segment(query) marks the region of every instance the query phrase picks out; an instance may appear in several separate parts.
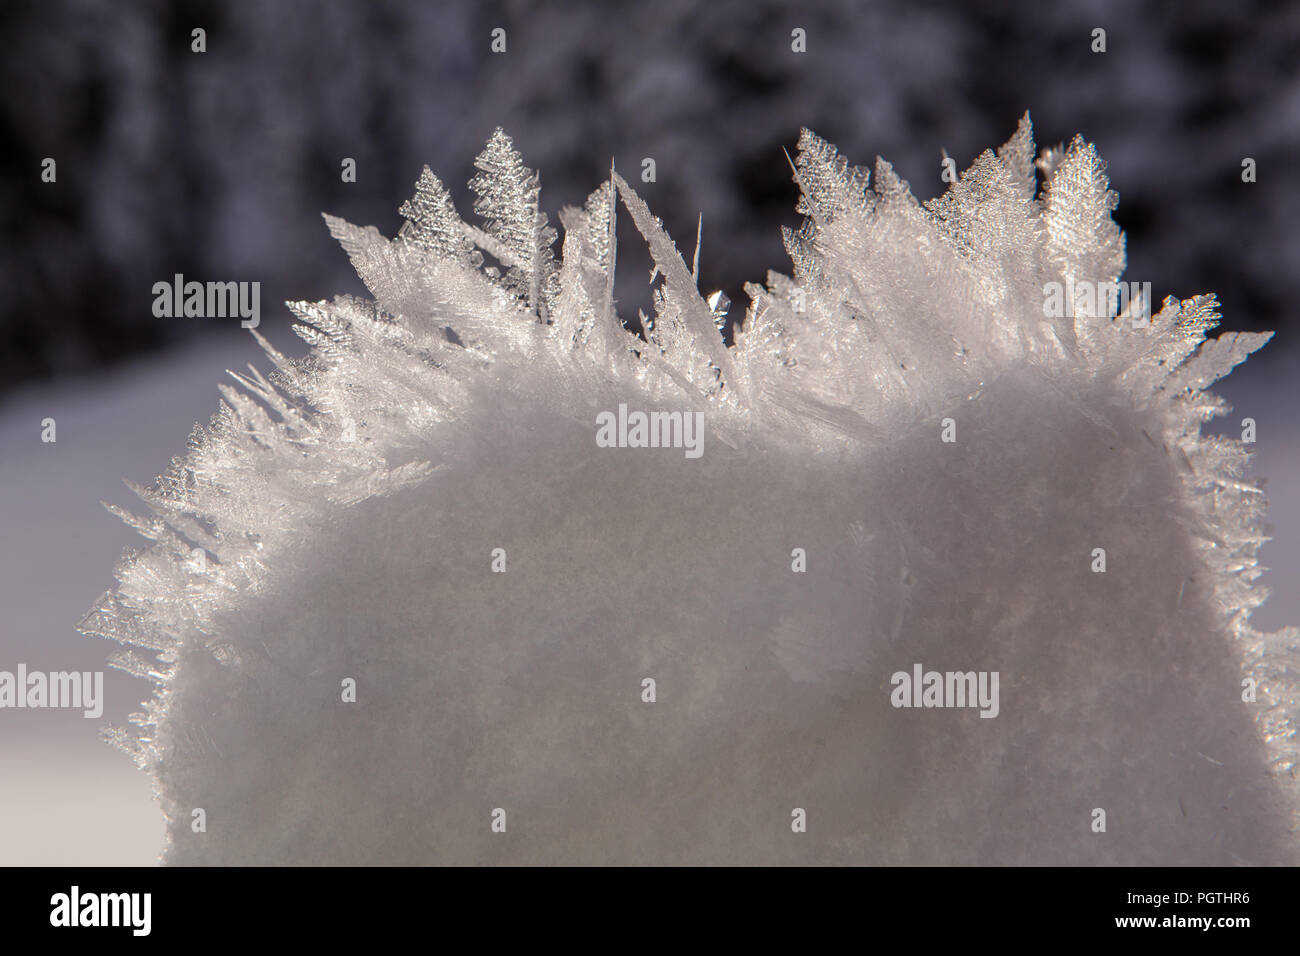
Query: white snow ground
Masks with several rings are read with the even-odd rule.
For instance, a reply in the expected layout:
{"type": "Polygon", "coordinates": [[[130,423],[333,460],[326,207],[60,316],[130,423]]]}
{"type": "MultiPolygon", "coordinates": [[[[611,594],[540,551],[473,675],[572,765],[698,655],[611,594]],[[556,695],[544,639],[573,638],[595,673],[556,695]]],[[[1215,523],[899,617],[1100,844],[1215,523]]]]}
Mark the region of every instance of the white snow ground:
{"type": "MultiPolygon", "coordinates": [[[[182,450],[192,424],[212,414],[224,369],[266,364],[250,335],[231,334],[202,340],[185,351],[155,357],[94,380],[29,389],[0,406],[0,664],[10,671],[20,661],[38,670],[105,669],[106,706],[100,720],[85,719],[80,712],[0,710],[0,865],[150,865],[162,845],[164,826],[146,777],[125,757],[97,739],[98,730],[109,723],[123,724],[150,687],[104,666],[110,646],[78,636],[75,623],[112,582],[111,569],[123,547],[137,543],[136,536],[98,505],[100,498],[130,507],[133,497],[120,481],[125,477],[146,483],[182,450]],[[58,442],[40,443],[41,419],[56,418],[58,442]]],[[[1266,476],[1275,540],[1262,550],[1273,598],[1255,614],[1255,626],[1265,630],[1300,622],[1300,380],[1298,361],[1267,360],[1261,354],[1216,388],[1237,410],[1215,430],[1238,431],[1241,417],[1253,416],[1258,424],[1256,474],[1266,476]]],[[[1284,350],[1276,341],[1263,351],[1284,350]]]]}
{"type": "Polygon", "coordinates": [[[216,388],[226,368],[238,369],[261,354],[251,336],[236,329],[227,335],[205,337],[187,350],[150,358],[102,377],[26,390],[0,406],[0,603],[0,669],[12,671],[20,661],[33,670],[103,670],[106,703],[100,720],[86,719],[79,710],[0,710],[0,865],[153,865],[164,836],[163,816],[152,799],[149,779],[128,758],[99,739],[98,730],[110,723],[120,726],[149,694],[150,686],[104,666],[112,645],[81,637],[75,626],[100,593],[113,585],[112,568],[123,548],[139,542],[139,538],[99,505],[101,499],[130,507],[134,498],[121,479],[149,482],[183,446],[192,425],[213,413],[219,398],[216,388]],[[56,419],[57,442],[41,443],[41,419],[56,419]]]}

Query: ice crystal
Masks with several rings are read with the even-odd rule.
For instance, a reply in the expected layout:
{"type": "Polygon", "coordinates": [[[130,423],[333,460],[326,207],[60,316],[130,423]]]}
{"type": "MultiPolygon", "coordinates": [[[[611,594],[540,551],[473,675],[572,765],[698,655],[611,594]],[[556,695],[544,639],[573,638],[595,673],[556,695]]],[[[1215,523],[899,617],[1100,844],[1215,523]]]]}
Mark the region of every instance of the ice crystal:
{"type": "Polygon", "coordinates": [[[719,332],[726,296],[702,289],[663,226],[616,170],[578,207],[564,208],[558,266],[536,176],[499,130],[476,162],[477,227],[462,222],[441,182],[425,168],[397,238],[325,217],[374,298],[290,303],[310,356],[289,360],[255,332],[275,371],[235,373],[217,413],[152,487],[136,487],[147,516],[113,509],[153,543],[123,558],[117,580],[81,628],[123,644],[114,664],[157,685],[153,698],[114,739],[157,779],[173,862],[1269,862],[1291,859],[1295,814],[1297,631],[1265,635],[1251,629],[1264,502],[1241,443],[1200,433],[1227,405],[1205,389],[1269,338],[1241,332],[1206,338],[1219,317],[1214,296],[1130,302],[1116,313],[1088,290],[1115,284],[1126,257],[1102,160],[1083,138],[1037,157],[1027,114],[1007,145],[981,155],[945,194],[923,205],[884,160],[869,174],[807,130],[791,163],[804,225],[784,233],[794,272],[745,286],[751,302],[729,348],[719,332]],[[1001,672],[1000,715],[890,707],[890,674],[913,667],[1001,672]],[[625,408],[704,416],[704,454],[596,444],[594,420],[625,408]],[[639,336],[625,326],[613,297],[619,203],[653,255],[653,311],[639,336]],[[1067,291],[1059,315],[1043,308],[1049,283],[1067,291]],[[807,832],[791,832],[793,810],[806,812],[807,832]]]}

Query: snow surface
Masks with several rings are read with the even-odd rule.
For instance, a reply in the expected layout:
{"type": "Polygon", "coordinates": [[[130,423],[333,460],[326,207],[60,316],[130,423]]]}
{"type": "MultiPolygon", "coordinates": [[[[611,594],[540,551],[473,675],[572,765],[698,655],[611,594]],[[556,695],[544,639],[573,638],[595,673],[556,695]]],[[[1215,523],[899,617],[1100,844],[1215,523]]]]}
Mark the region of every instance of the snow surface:
{"type": "Polygon", "coordinates": [[[79,711],[0,711],[0,865],[149,865],[155,862],[166,831],[149,782],[123,755],[105,746],[98,732],[109,724],[123,724],[147,695],[148,685],[105,666],[112,644],[81,638],[75,627],[93,596],[112,584],[110,569],[121,550],[138,539],[98,504],[123,496],[122,477],[144,480],[164,467],[174,451],[174,438],[208,415],[217,393],[212,382],[223,368],[240,365],[261,351],[247,334],[235,328],[227,339],[213,337],[192,343],[187,349],[129,364],[116,373],[24,390],[0,407],[0,604],[5,612],[0,637],[0,669],[11,670],[20,661],[35,669],[105,671],[105,712],[100,720],[86,720],[79,711]],[[56,419],[57,442],[41,443],[41,420],[56,419]]]}

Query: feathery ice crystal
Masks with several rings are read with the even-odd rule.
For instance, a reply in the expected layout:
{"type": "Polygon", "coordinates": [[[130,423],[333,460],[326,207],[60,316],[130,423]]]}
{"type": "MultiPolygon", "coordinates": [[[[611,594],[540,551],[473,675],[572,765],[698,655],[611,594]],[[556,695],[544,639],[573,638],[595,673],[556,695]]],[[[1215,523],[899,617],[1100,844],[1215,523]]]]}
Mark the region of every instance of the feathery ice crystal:
{"type": "Polygon", "coordinates": [[[1269,337],[1238,332],[1206,339],[1217,318],[1215,297],[1167,298],[1148,322],[1080,295],[1059,319],[1044,316],[1046,283],[1074,291],[1116,282],[1126,259],[1100,157],[1082,138],[1036,157],[1028,115],[1005,147],[984,153],[946,194],[922,205],[883,160],[870,177],[805,130],[793,168],[805,224],[784,234],[794,271],[745,288],[752,301],[730,348],[719,333],[727,303],[704,294],[660,222],[618,174],[562,215],[562,256],[539,202],[539,182],[500,130],[488,141],[472,184],[482,228],[462,223],[439,179],[425,169],[396,238],[325,217],[374,298],[290,303],[311,355],[291,361],[258,335],[275,371],[233,374],[217,414],[143,498],[146,518],[113,509],[153,543],[120,562],[117,587],[84,619],[82,631],[121,642],[113,664],[156,685],[154,697],[114,739],[154,776],[170,828],[164,859],[177,863],[549,862],[1268,863],[1294,859],[1297,631],[1253,631],[1264,502],[1240,443],[1201,435],[1201,425],[1228,407],[1206,389],[1269,337]],[[894,707],[892,675],[915,667],[1000,674],[997,718],[964,709],[894,707]],[[623,325],[612,294],[620,201],[653,255],[654,310],[641,337],[623,325]],[[597,421],[632,409],[702,422],[700,454],[597,441],[597,421]]]}

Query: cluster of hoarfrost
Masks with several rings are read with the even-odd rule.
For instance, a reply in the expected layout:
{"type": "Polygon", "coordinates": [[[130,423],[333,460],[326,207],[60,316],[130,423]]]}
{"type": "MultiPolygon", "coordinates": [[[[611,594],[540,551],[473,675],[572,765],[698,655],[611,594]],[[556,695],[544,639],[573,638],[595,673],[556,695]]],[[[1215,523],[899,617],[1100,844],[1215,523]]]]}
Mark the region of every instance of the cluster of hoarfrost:
{"type": "MultiPolygon", "coordinates": [[[[154,775],[169,824],[169,859],[207,862],[400,860],[1122,860],[1013,808],[1056,759],[1079,784],[1101,776],[1090,760],[1129,768],[1169,742],[1127,743],[1125,727],[1087,747],[1050,739],[1053,715],[1096,715],[1135,669],[1145,667],[1146,702],[1126,717],[1160,724],[1177,684],[1220,651],[1235,663],[1197,700],[1257,725],[1276,806],[1294,807],[1298,638],[1294,630],[1265,635],[1248,624],[1263,596],[1257,562],[1264,495],[1246,478],[1248,452],[1200,427],[1227,406],[1206,389],[1269,338],[1243,332],[1212,339],[1215,297],[1130,303],[1117,314],[1081,295],[1058,317],[1044,314],[1044,287],[1102,288],[1118,281],[1126,260],[1115,200],[1093,146],[1079,138],[1036,156],[1028,116],[996,152],[987,150],[942,196],[921,204],[884,160],[873,171],[848,165],[830,144],[805,130],[792,167],[805,222],[785,230],[794,272],[745,286],[751,302],[729,348],[721,335],[726,299],[699,289],[675,242],[616,170],[580,207],[564,208],[561,251],[539,201],[539,180],[498,129],[475,164],[473,226],[427,168],[401,211],[407,221],[395,239],[326,216],[373,298],[291,303],[308,358],[289,360],[254,331],[275,369],[232,374],[239,385],[152,487],[134,487],[148,509],[143,518],[112,508],[151,542],[117,567],[118,585],[81,626],[124,645],[112,658],[124,670],[155,683],[156,693],[116,742],[154,775]],[[960,644],[961,627],[986,628],[961,666],[1003,668],[1003,714],[973,737],[928,722],[883,726],[888,674],[960,644]],[[709,449],[696,472],[657,472],[646,456],[597,449],[591,413],[617,406],[705,411],[709,449]],[[653,311],[642,336],[624,324],[613,293],[620,202],[653,255],[653,311]],[[759,823],[813,800],[818,780],[842,824],[809,858],[783,844],[766,848],[759,823]],[[1108,543],[1111,607],[1130,611],[1134,633],[1053,590],[1108,543]],[[854,570],[803,609],[781,595],[792,546],[854,570]],[[675,708],[691,725],[653,731],[581,704],[626,679],[636,705],[675,708]],[[719,829],[681,823],[693,811],[692,788],[728,797],[735,819],[719,829]],[[365,735],[338,716],[340,677],[360,675],[357,707],[384,716],[365,735]],[[582,813],[547,831],[543,808],[578,779],[591,786],[582,813]],[[641,678],[683,662],[677,703],[637,699],[641,678]],[[510,828],[539,834],[505,854],[486,824],[490,809],[524,813],[510,828]],[[623,782],[646,769],[622,763],[626,751],[672,754],[634,796],[623,782]],[[946,772],[984,790],[979,814],[938,794],[946,772]],[[802,768],[787,722],[819,728],[809,733],[830,769],[802,768]],[[1098,671],[1052,675],[1078,641],[1093,640],[1098,671]],[[659,806],[676,808],[677,842],[650,822],[659,806]],[[776,752],[794,776],[748,774],[776,752]],[[875,782],[845,783],[845,766],[872,763],[875,782]],[[499,578],[488,567],[492,547],[509,553],[509,572],[499,578]],[[1206,632],[1213,640],[1181,644],[1165,626],[1206,632]],[[1063,484],[1084,473],[1076,515],[1063,484]],[[1237,696],[1244,678],[1259,682],[1256,703],[1237,696]],[[734,759],[733,782],[702,781],[734,759]],[[940,421],[952,419],[960,437],[940,443],[940,421]],[[1066,529],[1097,527],[1094,540],[1069,540],[1066,529]],[[997,562],[1024,548],[1025,564],[1014,571],[997,562]],[[193,808],[206,807],[209,832],[195,832],[193,808]],[[1159,508],[1153,527],[1123,530],[1159,508]]],[[[1181,830],[1146,846],[1140,863],[1257,858],[1229,846],[1229,858],[1177,852],[1196,841],[1181,830]]],[[[1154,820],[1186,783],[1133,782],[1154,820]]],[[[1079,793],[1078,832],[1101,797],[1079,793]]],[[[1204,783],[1204,793],[1235,793],[1241,780],[1204,783]]],[[[1206,845],[1224,843],[1222,822],[1205,823],[1206,845]]]]}

